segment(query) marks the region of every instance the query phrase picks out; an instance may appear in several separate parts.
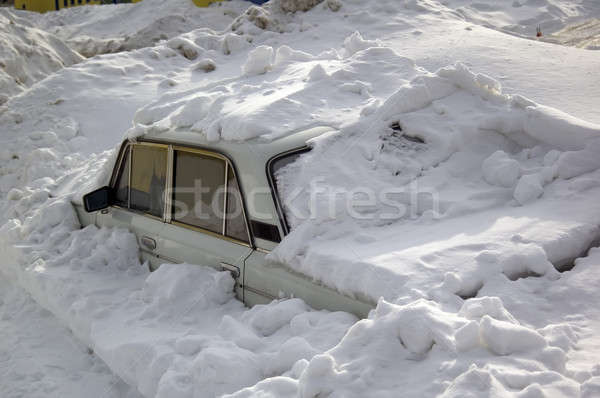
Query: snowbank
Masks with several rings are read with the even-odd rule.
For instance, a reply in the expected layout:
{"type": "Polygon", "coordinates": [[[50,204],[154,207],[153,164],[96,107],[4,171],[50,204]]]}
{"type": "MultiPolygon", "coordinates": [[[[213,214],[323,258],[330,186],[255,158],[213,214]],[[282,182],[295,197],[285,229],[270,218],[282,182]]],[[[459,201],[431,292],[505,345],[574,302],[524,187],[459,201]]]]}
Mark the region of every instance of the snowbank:
{"type": "Polygon", "coordinates": [[[74,49],[86,57],[90,57],[101,54],[120,52],[155,46],[159,43],[195,29],[201,29],[213,33],[224,30],[232,21],[248,7],[248,2],[237,0],[217,3],[207,8],[199,8],[190,0],[172,0],[167,2],[156,0],[146,0],[142,3],[78,7],[40,15],[34,18],[35,24],[43,29],[54,33],[69,44],[74,49]]]}
{"type": "Polygon", "coordinates": [[[10,96],[18,94],[38,81],[60,69],[80,62],[83,58],[71,49],[62,41],[52,34],[35,28],[29,20],[20,17],[6,8],[0,8],[0,107],[6,102],[10,96]]]}
{"type": "Polygon", "coordinates": [[[503,397],[514,396],[516,390],[520,395],[536,394],[540,396],[579,396],[579,386],[565,369],[566,353],[534,329],[520,325],[513,319],[496,319],[497,314],[507,314],[500,300],[484,297],[466,301],[459,314],[442,311],[434,302],[418,301],[401,307],[381,300],[372,316],[353,325],[339,344],[330,350],[302,364],[302,373],[297,377],[267,379],[253,387],[238,392],[230,397],[268,396],[273,397],[310,397],[332,394],[346,397],[389,396],[391,391],[402,391],[403,396],[412,397],[434,396],[453,397],[466,397],[488,395],[503,397]]]}
{"type": "MultiPolygon", "coordinates": [[[[599,127],[509,92],[535,93],[540,101],[595,116],[594,86],[586,76],[594,64],[589,52],[522,40],[468,23],[456,8],[465,6],[503,27],[503,11],[511,22],[527,13],[558,15],[564,1],[490,3],[381,0],[372,4],[356,0],[323,2],[306,12],[285,13],[270,6],[242,8],[243,1],[217,4],[194,15],[182,1],[162,2],[147,0],[135,5],[84,7],[29,17],[34,25],[90,46],[89,55],[124,50],[125,43],[140,50],[97,56],[58,72],[7,102],[0,110],[2,149],[0,153],[0,247],[5,258],[0,270],[8,280],[21,284],[117,373],[147,397],[212,396],[230,392],[241,396],[388,395],[461,397],[470,395],[594,397],[600,386],[595,350],[599,347],[596,279],[597,252],[576,261],[600,237],[600,173],[597,159],[599,127]],[[230,277],[199,265],[165,265],[151,276],[139,261],[134,237],[128,231],[87,227],[81,231],[69,201],[73,192],[83,193],[105,182],[115,155],[113,149],[129,126],[129,137],[172,129],[191,130],[215,140],[274,139],[292,130],[317,124],[333,125],[340,132],[314,140],[312,152],[281,172],[281,189],[297,207],[293,231],[272,257],[343,292],[381,299],[369,319],[358,322],[349,314],[312,311],[297,299],[246,309],[232,297],[230,277]],[[310,219],[310,191],[313,187],[326,189],[310,219]],[[357,194],[357,207],[350,215],[342,194],[357,194]],[[369,192],[389,195],[370,205],[369,192]],[[444,66],[433,74],[416,65],[444,66]],[[540,55],[566,62],[542,64],[540,55]]],[[[574,5],[574,15],[592,8],[588,2],[574,5]]]]}
{"type": "Polygon", "coordinates": [[[600,127],[551,111],[522,97],[503,94],[498,82],[487,76],[473,73],[463,64],[440,69],[436,74],[422,73],[403,86],[379,107],[336,135],[314,140],[313,150],[297,162],[282,169],[277,177],[293,230],[272,254],[272,258],[344,292],[367,295],[375,300],[382,296],[391,299],[413,300],[420,297],[449,301],[474,295],[481,286],[499,274],[512,280],[529,275],[556,277],[556,270],[584,253],[588,245],[599,237],[599,208],[592,196],[598,193],[598,164],[593,156],[600,134],[600,127]]]}
{"type": "MultiPolygon", "coordinates": [[[[339,126],[357,119],[363,109],[370,109],[380,96],[391,93],[392,85],[401,85],[414,77],[419,71],[412,61],[398,55],[389,48],[372,47],[370,42],[364,41],[362,52],[351,46],[347,56],[339,56],[335,50],[313,55],[284,46],[274,49],[269,46],[259,46],[248,53],[246,61],[241,68],[242,76],[234,80],[211,84],[179,93],[168,93],[139,110],[134,119],[135,126],[127,133],[129,137],[173,129],[186,129],[206,135],[210,140],[246,140],[261,136],[268,139],[277,138],[303,127],[320,123],[339,126]],[[323,91],[332,92],[331,96],[323,98],[323,91]]],[[[361,36],[357,33],[351,37],[361,36]]]]}
{"type": "MultiPolygon", "coordinates": [[[[385,395],[401,389],[406,396],[467,396],[474,391],[510,396],[515,389],[525,394],[578,397],[581,391],[595,391],[589,373],[567,370],[567,353],[579,343],[579,334],[570,333],[566,325],[541,318],[539,328],[519,321],[497,297],[480,296],[455,303],[446,303],[423,299],[397,304],[381,299],[369,318],[358,322],[349,314],[311,311],[301,300],[293,299],[247,309],[233,297],[233,281],[228,274],[198,265],[165,264],[152,274],[138,261],[136,239],[130,232],[118,229],[79,228],[68,199],[41,199],[36,194],[37,205],[31,196],[21,198],[22,205],[31,204],[20,220],[14,219],[0,228],[2,248],[9,261],[3,265],[1,272],[27,289],[35,299],[60,319],[120,377],[147,397],[204,397],[231,393],[235,397],[261,396],[304,397],[333,393],[348,396],[385,395]]],[[[575,290],[597,263],[597,255],[579,262],[566,285],[575,290]]],[[[524,303],[516,293],[510,299],[522,316],[524,303]]],[[[588,300],[587,295],[597,295],[595,289],[586,289],[577,300],[588,300]]],[[[506,286],[507,281],[485,286],[487,290],[506,286]]],[[[538,278],[538,284],[550,284],[554,280],[538,278]]],[[[565,311],[578,303],[564,303],[565,311]]]]}
{"type": "Polygon", "coordinates": [[[39,192],[19,199],[22,206],[29,204],[29,210],[22,215],[23,222],[14,219],[0,228],[2,251],[7,257],[0,271],[24,286],[38,302],[60,319],[120,377],[147,397],[193,397],[216,396],[250,386],[267,377],[289,374],[297,360],[307,360],[336,344],[356,318],[350,314],[311,311],[301,300],[293,299],[247,309],[234,298],[233,281],[229,274],[198,265],[166,264],[150,275],[147,264],[139,264],[136,238],[130,232],[118,229],[99,229],[92,225],[80,230],[73,208],[67,199],[42,199],[39,192]]]}

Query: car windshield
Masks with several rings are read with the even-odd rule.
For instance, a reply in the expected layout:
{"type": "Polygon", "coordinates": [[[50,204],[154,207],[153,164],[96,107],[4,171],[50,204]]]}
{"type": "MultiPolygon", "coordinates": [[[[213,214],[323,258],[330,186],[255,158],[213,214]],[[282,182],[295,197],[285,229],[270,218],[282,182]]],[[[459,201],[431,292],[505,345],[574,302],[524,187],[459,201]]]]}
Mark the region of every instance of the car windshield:
{"type": "Polygon", "coordinates": [[[287,187],[285,179],[285,171],[293,164],[304,154],[310,151],[310,147],[305,147],[299,149],[287,152],[276,157],[270,162],[269,169],[274,198],[276,202],[280,218],[286,234],[291,230],[290,219],[292,218],[285,199],[285,194],[287,191],[287,187]]]}

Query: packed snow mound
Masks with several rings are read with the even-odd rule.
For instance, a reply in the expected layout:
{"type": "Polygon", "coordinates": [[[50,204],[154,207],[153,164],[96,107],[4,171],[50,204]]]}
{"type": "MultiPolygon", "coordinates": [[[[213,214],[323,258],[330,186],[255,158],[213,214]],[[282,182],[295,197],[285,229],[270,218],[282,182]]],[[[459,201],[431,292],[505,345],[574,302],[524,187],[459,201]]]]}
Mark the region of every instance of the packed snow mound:
{"type": "Polygon", "coordinates": [[[263,30],[281,33],[306,30],[308,27],[298,20],[294,14],[297,12],[307,12],[322,3],[322,8],[327,12],[338,12],[342,7],[342,2],[338,0],[271,0],[260,6],[252,5],[241,15],[234,20],[229,29],[238,34],[255,36],[261,34],[263,30]]]}
{"type": "Polygon", "coordinates": [[[22,18],[5,8],[0,8],[0,106],[7,102],[8,98],[23,91],[38,81],[60,69],[80,62],[83,58],[73,51],[58,38],[52,34],[37,29],[27,20],[22,18]]]}
{"type": "Polygon", "coordinates": [[[167,2],[154,0],[146,0],[140,3],[96,6],[75,7],[37,16],[34,20],[37,26],[54,33],[65,41],[73,48],[84,56],[89,57],[100,54],[119,52],[154,46],[158,43],[195,29],[202,28],[208,31],[221,31],[248,7],[248,3],[238,0],[216,3],[207,8],[196,7],[191,0],[172,0],[167,2]]]}
{"type": "MultiPolygon", "coordinates": [[[[314,140],[314,150],[303,160],[280,171],[278,178],[284,197],[290,197],[289,204],[295,211],[288,214],[292,225],[298,225],[308,214],[310,187],[315,178],[322,177],[323,186],[343,188],[347,191],[369,180],[377,193],[386,187],[399,187],[417,181],[423,181],[436,189],[435,174],[446,168],[464,167],[456,162],[476,164],[484,180],[491,186],[515,190],[515,199],[523,197],[528,186],[544,186],[559,178],[571,178],[596,170],[600,166],[592,155],[600,141],[600,126],[577,119],[554,109],[539,105],[518,95],[503,94],[499,82],[488,76],[472,72],[464,65],[459,63],[430,74],[414,69],[406,74],[416,76],[409,82],[405,83],[379,107],[363,109],[363,117],[336,135],[314,140]],[[350,169],[345,158],[323,156],[327,153],[355,154],[351,156],[354,166],[350,169]],[[363,167],[355,167],[358,160],[364,161],[363,167]],[[299,186],[302,193],[292,197],[292,192],[297,193],[299,186]]],[[[460,210],[450,202],[450,196],[446,196],[437,209],[427,208],[427,203],[415,203],[419,216],[428,211],[437,217],[460,210]]],[[[382,206],[378,209],[365,208],[365,213],[391,210],[382,206]]],[[[325,214],[310,214],[330,219],[337,215],[325,214]]],[[[384,50],[372,48],[365,53],[376,54],[384,50]]],[[[399,211],[396,218],[403,218],[399,211]]],[[[389,214],[388,220],[395,219],[389,214]]]]}
{"type": "MultiPolygon", "coordinates": [[[[68,199],[49,198],[33,192],[20,198],[23,212],[0,228],[1,248],[10,261],[0,270],[26,288],[36,300],[60,319],[120,377],[147,397],[205,397],[231,393],[233,397],[267,396],[280,397],[309,397],[333,393],[359,397],[375,394],[387,395],[401,390],[408,397],[438,396],[459,397],[474,391],[510,396],[515,389],[525,394],[578,397],[582,391],[595,391],[594,380],[587,373],[574,373],[567,369],[567,354],[578,344],[580,334],[567,324],[541,319],[537,328],[519,321],[498,297],[483,296],[446,304],[422,298],[402,304],[381,300],[369,318],[358,322],[351,314],[310,310],[300,299],[277,301],[247,309],[233,297],[233,281],[229,274],[198,265],[166,263],[150,275],[146,265],[139,263],[136,238],[129,231],[91,226],[81,229],[68,199]]],[[[568,283],[574,291],[599,259],[594,257],[578,264],[577,273],[568,276],[568,283]]],[[[526,304],[513,295],[511,299],[519,305],[526,304]]],[[[539,284],[552,283],[550,279],[539,279],[539,284]]],[[[561,303],[561,292],[552,292],[561,303]]],[[[590,300],[584,295],[577,300],[590,300]]],[[[594,295],[593,289],[583,293],[594,295]]]]}
{"type": "MultiPolygon", "coordinates": [[[[20,95],[11,98],[0,110],[3,146],[0,150],[0,193],[5,194],[14,188],[47,186],[57,196],[60,192],[71,193],[73,187],[80,186],[84,191],[106,183],[106,172],[99,169],[111,157],[112,149],[119,144],[137,109],[147,103],[165,81],[169,80],[165,75],[168,71],[202,69],[193,73],[204,74],[204,69],[214,66],[214,61],[208,58],[192,61],[183,55],[190,50],[174,40],[171,48],[165,44],[156,48],[141,49],[132,53],[125,52],[97,57],[59,71],[48,77],[20,95]],[[136,95],[130,94],[134,88],[136,95]]],[[[211,52],[211,57],[220,59],[211,52]]]]}
{"type": "Polygon", "coordinates": [[[404,302],[422,297],[450,302],[475,295],[481,287],[498,277],[513,280],[529,276],[556,278],[560,268],[585,252],[591,243],[600,237],[598,207],[591,197],[598,189],[597,177],[600,171],[596,153],[600,135],[600,127],[574,118],[521,97],[502,93],[500,83],[488,76],[473,73],[464,64],[439,69],[435,74],[420,73],[381,104],[356,122],[337,133],[314,139],[312,151],[280,170],[276,176],[292,231],[271,254],[272,258],[348,294],[360,294],[376,299],[380,296],[404,302]],[[535,214],[553,213],[552,219],[538,220],[535,214]],[[566,197],[577,210],[561,204],[566,197]],[[418,233],[435,227],[436,233],[418,233]]]}
{"type": "MultiPolygon", "coordinates": [[[[250,51],[241,69],[242,76],[236,79],[202,86],[189,90],[169,92],[138,111],[134,119],[134,127],[127,133],[130,138],[150,133],[155,134],[172,129],[184,129],[203,134],[210,140],[246,140],[258,137],[272,139],[280,137],[300,128],[321,123],[334,126],[342,126],[358,119],[362,113],[367,113],[380,101],[379,97],[391,94],[393,85],[401,86],[420,73],[424,73],[409,59],[402,57],[389,48],[380,47],[378,42],[365,40],[356,31],[347,42],[347,54],[342,56],[336,51],[328,51],[314,55],[283,46],[274,49],[269,46],[259,46],[250,51]],[[322,98],[324,90],[333,94],[327,98],[322,98]]],[[[197,51],[202,53],[206,50],[201,47],[197,51]]],[[[195,45],[199,46],[200,41],[196,38],[195,45]]]]}
{"type": "MultiPolygon", "coordinates": [[[[175,129],[185,129],[202,133],[210,140],[246,140],[260,136],[272,139],[297,129],[319,123],[341,127],[375,111],[384,98],[390,97],[382,107],[380,120],[393,117],[382,113],[416,111],[461,91],[480,98],[481,106],[489,109],[473,121],[478,129],[499,132],[522,146],[549,145],[562,150],[582,150],[589,141],[600,136],[600,126],[580,120],[557,110],[539,105],[521,96],[504,94],[498,81],[486,75],[473,73],[463,63],[440,69],[435,75],[429,74],[378,41],[364,39],[359,32],[355,32],[344,40],[345,51],[342,56],[336,51],[328,51],[314,55],[282,46],[276,49],[266,45],[259,46],[250,51],[241,69],[242,75],[233,81],[200,86],[195,89],[170,92],[137,112],[129,137],[175,129]],[[325,89],[337,94],[326,100],[319,97],[325,89]],[[395,85],[400,88],[395,94],[391,89],[395,85]],[[488,100],[493,104],[487,105],[483,102],[488,100]]],[[[181,51],[188,59],[195,59],[209,48],[230,46],[228,35],[216,42],[197,32],[171,41],[168,45],[181,51]]],[[[249,46],[247,42],[240,38],[237,47],[249,46]]],[[[449,151],[437,158],[449,157],[449,151]]],[[[436,141],[449,139],[436,136],[436,141]]],[[[443,116],[443,109],[438,109],[437,113],[443,116]]]]}
{"type": "Polygon", "coordinates": [[[21,284],[43,306],[60,319],[120,377],[147,397],[210,397],[233,392],[252,385],[267,377],[294,374],[297,361],[305,361],[335,345],[356,319],[352,314],[311,310],[302,300],[294,299],[246,308],[234,296],[234,282],[229,273],[198,265],[182,264],[165,264],[150,275],[147,264],[139,263],[136,237],[130,231],[89,226],[80,230],[76,214],[68,198],[49,198],[44,189],[22,194],[15,207],[23,210],[0,228],[1,249],[10,259],[0,270],[21,284]]]}
{"type": "Polygon", "coordinates": [[[230,395],[237,398],[262,396],[275,397],[311,397],[329,395],[349,397],[390,396],[399,391],[406,397],[445,397],[514,396],[515,389],[523,396],[579,396],[579,384],[571,378],[565,367],[566,357],[564,350],[553,345],[552,340],[533,328],[521,325],[508,313],[498,298],[483,297],[466,301],[459,313],[446,312],[433,302],[422,300],[401,306],[381,300],[370,317],[353,325],[338,345],[302,364],[302,370],[298,377],[283,377],[264,380],[255,386],[230,395]],[[513,367],[520,368],[516,373],[513,367]]]}

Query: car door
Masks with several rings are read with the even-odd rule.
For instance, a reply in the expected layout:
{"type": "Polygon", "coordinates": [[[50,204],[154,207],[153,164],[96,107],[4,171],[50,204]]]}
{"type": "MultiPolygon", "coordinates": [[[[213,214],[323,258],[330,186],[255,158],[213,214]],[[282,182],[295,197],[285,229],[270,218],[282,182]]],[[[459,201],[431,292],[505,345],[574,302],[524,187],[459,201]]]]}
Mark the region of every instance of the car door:
{"type": "Polygon", "coordinates": [[[164,227],[166,212],[165,193],[167,184],[169,149],[168,145],[151,143],[128,143],[123,148],[119,157],[111,185],[114,193],[114,204],[98,214],[96,222],[99,226],[127,228],[136,235],[140,249],[141,258],[149,263],[151,268],[157,267],[163,261],[158,257],[157,243],[160,232],[164,227]]]}
{"type": "Polygon", "coordinates": [[[242,199],[233,165],[224,155],[205,150],[178,146],[172,146],[171,189],[168,193],[168,213],[166,222],[160,233],[157,243],[157,253],[160,258],[173,262],[183,262],[203,265],[230,271],[236,280],[235,286],[238,298],[243,299],[243,291],[241,277],[244,271],[244,260],[253,252],[242,199]]]}

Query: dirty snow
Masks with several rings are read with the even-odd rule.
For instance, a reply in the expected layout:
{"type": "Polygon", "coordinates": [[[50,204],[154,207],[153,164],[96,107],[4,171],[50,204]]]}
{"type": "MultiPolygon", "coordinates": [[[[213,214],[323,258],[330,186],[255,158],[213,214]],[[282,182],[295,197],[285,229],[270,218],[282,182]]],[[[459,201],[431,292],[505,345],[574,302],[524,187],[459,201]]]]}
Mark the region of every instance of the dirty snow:
{"type": "Polygon", "coordinates": [[[29,322],[40,322],[48,337],[28,333],[13,346],[0,346],[8,367],[21,367],[24,377],[9,372],[1,391],[65,396],[65,390],[116,383],[121,393],[135,395],[123,382],[146,397],[208,397],[230,394],[237,397],[398,396],[596,397],[600,392],[600,380],[596,268],[599,264],[600,204],[599,122],[595,18],[600,15],[597,2],[548,0],[532,2],[452,1],[272,1],[261,8],[236,0],[197,10],[188,2],[143,1],[134,5],[80,7],[44,15],[1,10],[2,58],[22,67],[0,68],[5,83],[0,94],[0,235],[3,330],[17,330],[29,322]],[[279,180],[296,213],[290,215],[294,230],[270,256],[347,294],[369,298],[375,307],[367,319],[357,321],[354,315],[311,310],[298,298],[247,309],[233,297],[231,277],[198,264],[164,265],[151,275],[140,261],[135,237],[126,230],[80,226],[70,202],[105,182],[121,139],[175,129],[190,130],[211,140],[274,139],[298,128],[327,124],[339,131],[312,141],[313,150],[282,171],[279,180]],[[391,195],[373,203],[358,194],[355,212],[346,212],[342,194],[359,189],[391,195]],[[68,345],[63,364],[53,363],[54,351],[68,345]],[[314,187],[322,194],[318,206],[307,205],[314,187]],[[84,375],[65,381],[70,368],[84,375]],[[64,370],[35,370],[47,364],[64,370]],[[544,31],[542,38],[534,38],[537,25],[544,31]]]}

